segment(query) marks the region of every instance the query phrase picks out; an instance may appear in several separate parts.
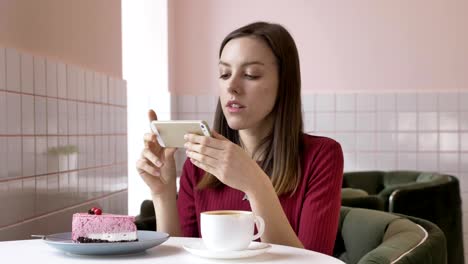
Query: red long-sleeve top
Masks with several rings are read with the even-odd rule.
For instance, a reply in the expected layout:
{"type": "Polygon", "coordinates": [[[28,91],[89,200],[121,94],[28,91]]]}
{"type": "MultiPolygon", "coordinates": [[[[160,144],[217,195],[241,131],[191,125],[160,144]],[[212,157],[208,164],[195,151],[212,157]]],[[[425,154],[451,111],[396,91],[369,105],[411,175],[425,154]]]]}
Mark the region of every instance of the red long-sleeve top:
{"type": "MultiPolygon", "coordinates": [[[[336,141],[325,137],[312,136],[305,134],[303,138],[304,149],[301,159],[301,168],[302,176],[297,190],[293,195],[287,194],[278,197],[290,224],[305,248],[330,255],[332,255],[338,227],[341,199],[341,192],[343,169],[343,155],[341,147],[336,141]]],[[[187,160],[184,165],[180,181],[179,197],[177,202],[182,234],[188,237],[200,237],[200,212],[212,210],[243,210],[252,211],[248,200],[243,200],[244,193],[240,191],[227,186],[214,189],[207,189],[199,190],[196,186],[203,176],[205,172],[187,160]]],[[[266,227],[266,229],[275,227],[266,227]]]]}

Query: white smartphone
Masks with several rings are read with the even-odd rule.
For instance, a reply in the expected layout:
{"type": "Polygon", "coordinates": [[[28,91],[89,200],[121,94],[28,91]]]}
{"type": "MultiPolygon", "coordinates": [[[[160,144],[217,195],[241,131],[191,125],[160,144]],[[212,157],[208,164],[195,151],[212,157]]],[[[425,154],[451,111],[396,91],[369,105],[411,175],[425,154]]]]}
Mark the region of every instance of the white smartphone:
{"type": "Polygon", "coordinates": [[[150,125],[152,131],[157,137],[158,143],[163,147],[173,147],[180,148],[184,147],[185,142],[184,135],[189,133],[207,136],[211,136],[210,129],[206,121],[200,120],[172,120],[170,121],[152,121],[150,125]]]}

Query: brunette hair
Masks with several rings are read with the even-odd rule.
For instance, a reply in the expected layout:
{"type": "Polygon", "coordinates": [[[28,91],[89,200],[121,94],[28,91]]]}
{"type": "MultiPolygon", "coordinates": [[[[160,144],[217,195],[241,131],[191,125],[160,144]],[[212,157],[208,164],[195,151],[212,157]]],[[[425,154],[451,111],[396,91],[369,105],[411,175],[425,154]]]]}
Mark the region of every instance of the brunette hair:
{"type": "MultiPolygon", "coordinates": [[[[269,47],[275,56],[277,64],[279,83],[276,101],[272,111],[274,122],[271,133],[257,146],[253,153],[253,157],[263,157],[259,162],[260,166],[270,178],[277,194],[294,193],[299,184],[301,175],[300,168],[300,159],[302,151],[303,124],[301,106],[301,85],[299,56],[294,40],[287,30],[282,25],[263,22],[257,22],[242,27],[232,32],[222,41],[219,52],[219,58],[225,46],[230,40],[243,37],[255,37],[265,42],[269,47]]],[[[218,101],[213,128],[231,141],[239,145],[241,144],[238,131],[230,128],[223,113],[221,103],[218,101]]],[[[217,178],[207,172],[197,186],[201,189],[206,188],[216,188],[224,185],[217,178]]]]}

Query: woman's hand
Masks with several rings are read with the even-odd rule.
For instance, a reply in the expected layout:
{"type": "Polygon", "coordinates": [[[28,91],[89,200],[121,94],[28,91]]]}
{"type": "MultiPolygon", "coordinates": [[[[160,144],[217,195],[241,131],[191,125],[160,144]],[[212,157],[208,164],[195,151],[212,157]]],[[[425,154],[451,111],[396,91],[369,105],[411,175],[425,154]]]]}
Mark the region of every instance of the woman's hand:
{"type": "Polygon", "coordinates": [[[267,176],[254,160],[239,146],[233,143],[215,131],[212,132],[213,137],[200,136],[195,134],[188,134],[185,136],[186,142],[185,146],[187,155],[193,164],[218,178],[223,183],[231,187],[244,192],[248,195],[253,190],[257,189],[267,177],[267,176]]]}
{"type": "MultiPolygon", "coordinates": [[[[141,157],[136,164],[137,171],[151,190],[153,195],[160,195],[169,192],[175,192],[176,171],[174,155],[176,148],[164,148],[160,146],[156,139],[156,135],[152,133],[148,133],[144,135],[145,147],[142,152],[141,157]]],[[[157,119],[156,113],[151,109],[148,114],[150,122],[157,119]]]]}

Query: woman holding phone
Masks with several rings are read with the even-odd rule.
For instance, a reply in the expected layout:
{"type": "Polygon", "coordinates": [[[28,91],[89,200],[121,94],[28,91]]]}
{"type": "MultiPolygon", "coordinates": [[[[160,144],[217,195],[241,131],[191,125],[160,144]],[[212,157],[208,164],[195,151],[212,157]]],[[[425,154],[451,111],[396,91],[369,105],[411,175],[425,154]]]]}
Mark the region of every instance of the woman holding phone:
{"type": "MultiPolygon", "coordinates": [[[[174,156],[175,149],[163,148],[158,144],[154,134],[145,134],[145,148],[137,165],[138,171],[151,190],[156,213],[157,229],[173,236],[183,236],[200,237],[200,212],[212,210],[250,210],[265,220],[266,228],[261,238],[262,242],[279,244],[309,249],[332,255],[339,219],[343,165],[343,155],[340,145],[332,139],[304,134],[301,107],[301,85],[299,59],[295,43],[288,31],[280,25],[262,22],[256,22],[242,27],[230,33],[222,42],[219,53],[219,98],[211,137],[187,134],[185,147],[187,157],[180,180],[180,189],[176,200],[176,170],[174,156]]],[[[156,114],[152,110],[148,113],[150,120],[157,120],[156,114]]]]}

